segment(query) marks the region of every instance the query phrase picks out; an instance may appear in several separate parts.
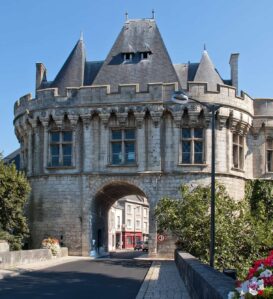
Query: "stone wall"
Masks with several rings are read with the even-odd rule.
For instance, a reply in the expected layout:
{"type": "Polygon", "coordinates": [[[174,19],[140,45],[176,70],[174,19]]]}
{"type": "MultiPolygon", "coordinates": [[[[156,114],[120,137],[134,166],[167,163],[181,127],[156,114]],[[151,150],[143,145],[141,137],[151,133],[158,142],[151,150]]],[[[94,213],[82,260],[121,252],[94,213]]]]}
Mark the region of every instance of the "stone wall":
{"type": "MultiPolygon", "coordinates": [[[[24,250],[16,251],[4,252],[0,252],[0,269],[4,269],[10,267],[18,266],[19,265],[32,263],[50,260],[54,258],[49,249],[38,249],[34,250],[24,250]]],[[[61,252],[58,257],[63,257],[68,255],[68,253],[67,248],[61,248],[61,252]]]]}
{"type": "MultiPolygon", "coordinates": [[[[90,241],[96,239],[99,230],[107,230],[107,213],[111,204],[122,196],[140,194],[147,197],[150,207],[149,225],[150,229],[150,254],[157,254],[157,229],[154,212],[157,202],[164,196],[180,198],[179,187],[183,184],[188,184],[193,187],[199,185],[209,185],[211,173],[211,112],[205,106],[192,102],[180,106],[170,101],[173,91],[178,89],[177,83],[164,84],[163,83],[148,84],[147,92],[140,92],[137,84],[121,85],[118,92],[112,92],[109,85],[67,88],[65,96],[60,96],[56,88],[37,90],[36,99],[27,94],[15,103],[15,130],[21,145],[22,166],[26,171],[31,182],[32,190],[29,206],[29,211],[32,245],[38,249],[43,238],[50,236],[58,238],[64,245],[69,247],[69,255],[89,255],[91,248],[90,241]],[[135,128],[135,146],[136,160],[134,164],[111,165],[111,129],[135,128]],[[72,165],[68,166],[55,167],[50,166],[50,130],[61,130],[67,129],[73,133],[72,165]],[[181,128],[204,128],[203,164],[182,164],[181,128]]],[[[255,132],[259,132],[263,124],[254,117],[253,101],[245,92],[238,96],[234,87],[219,85],[217,91],[209,92],[206,83],[190,82],[188,86],[189,96],[207,104],[215,103],[223,106],[217,111],[216,122],[216,179],[225,185],[230,195],[236,200],[240,200],[244,195],[245,181],[257,177],[272,178],[272,173],[267,173],[265,167],[266,160],[264,144],[268,134],[273,134],[268,128],[260,138],[255,138],[255,132]],[[233,134],[243,136],[243,169],[234,169],[233,164],[233,134]]],[[[102,240],[107,249],[107,236],[102,240]]],[[[269,128],[273,123],[267,122],[269,128]]]]}
{"type": "Polygon", "coordinates": [[[188,253],[176,251],[175,254],[175,261],[181,277],[184,282],[189,293],[192,299],[224,299],[228,298],[228,293],[234,289],[235,285],[235,281],[229,277],[218,271],[212,268],[207,265],[203,264],[197,259],[188,253]]]}
{"type": "MultiPolygon", "coordinates": [[[[69,255],[89,255],[91,248],[90,241],[96,238],[96,231],[100,228],[106,230],[107,218],[106,214],[109,208],[115,201],[121,197],[132,194],[146,196],[150,207],[149,217],[150,237],[150,253],[155,254],[157,250],[157,228],[154,215],[154,211],[157,203],[162,197],[181,198],[180,189],[181,184],[186,184],[193,187],[199,185],[210,185],[210,174],[202,174],[198,173],[174,175],[158,173],[160,174],[143,173],[134,175],[126,173],[125,174],[107,175],[75,175],[50,175],[31,178],[32,193],[29,205],[29,213],[32,244],[33,248],[40,248],[42,239],[49,236],[57,238],[62,243],[69,248],[69,255]]],[[[244,180],[230,176],[217,176],[217,180],[224,183],[227,187],[228,191],[236,197],[243,196],[244,190],[244,180]]],[[[104,244],[107,249],[107,240],[105,236],[104,244]]]]}

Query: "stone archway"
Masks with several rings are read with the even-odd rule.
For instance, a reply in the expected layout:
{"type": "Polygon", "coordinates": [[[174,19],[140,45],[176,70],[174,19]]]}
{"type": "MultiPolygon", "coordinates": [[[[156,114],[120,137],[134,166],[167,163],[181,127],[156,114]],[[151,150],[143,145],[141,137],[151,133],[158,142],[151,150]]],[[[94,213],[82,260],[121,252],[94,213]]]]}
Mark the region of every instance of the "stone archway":
{"type": "Polygon", "coordinates": [[[125,181],[120,181],[112,181],[106,184],[99,189],[96,193],[93,199],[91,209],[91,220],[92,224],[91,239],[91,251],[100,251],[100,253],[107,251],[108,247],[108,212],[110,208],[118,199],[131,195],[135,195],[147,198],[149,203],[149,200],[144,192],[137,186],[132,183],[129,183],[125,181]]]}

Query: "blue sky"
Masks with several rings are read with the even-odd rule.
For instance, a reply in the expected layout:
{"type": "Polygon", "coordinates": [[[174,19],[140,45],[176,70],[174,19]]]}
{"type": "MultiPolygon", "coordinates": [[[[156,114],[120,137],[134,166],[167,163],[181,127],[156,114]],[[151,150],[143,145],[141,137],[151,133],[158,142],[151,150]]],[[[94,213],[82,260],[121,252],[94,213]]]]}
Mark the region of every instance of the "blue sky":
{"type": "Polygon", "coordinates": [[[18,98],[30,92],[34,95],[35,75],[35,62],[43,62],[47,68],[49,81],[54,78],[79,38],[82,30],[87,51],[87,60],[104,60],[125,21],[124,11],[128,11],[129,18],[144,18],[151,17],[153,8],[155,10],[157,23],[173,63],[196,62],[200,60],[204,43],[212,60],[223,78],[230,78],[229,59],[231,53],[239,52],[239,87],[253,97],[264,97],[273,98],[273,0],[256,1],[246,0],[171,0],[167,1],[159,0],[102,0],[98,1],[88,0],[48,0],[44,1],[30,0],[0,0],[0,7],[0,123],[0,151],[7,155],[19,146],[13,130],[13,105],[18,98]]]}

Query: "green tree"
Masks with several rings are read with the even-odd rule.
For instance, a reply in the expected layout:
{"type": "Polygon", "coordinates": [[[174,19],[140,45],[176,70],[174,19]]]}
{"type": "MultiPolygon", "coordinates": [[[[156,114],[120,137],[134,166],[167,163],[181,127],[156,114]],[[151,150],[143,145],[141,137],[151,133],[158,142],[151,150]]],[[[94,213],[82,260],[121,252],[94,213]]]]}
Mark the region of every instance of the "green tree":
{"type": "Polygon", "coordinates": [[[29,231],[26,218],[24,215],[24,208],[30,191],[30,187],[25,176],[23,172],[17,171],[14,164],[9,165],[5,165],[2,159],[0,159],[0,238],[6,239],[10,244],[11,250],[16,250],[21,249],[24,240],[28,235],[29,231]]]}
{"type": "MultiPolygon", "coordinates": [[[[271,235],[267,233],[273,228],[272,223],[267,228],[261,219],[254,219],[251,215],[250,205],[246,199],[239,202],[234,201],[227,193],[224,186],[218,184],[216,190],[216,195],[215,200],[216,204],[215,217],[216,228],[215,237],[215,267],[222,270],[224,268],[237,268],[240,277],[243,276],[253,260],[262,255],[265,250],[269,250],[273,243],[271,235]]],[[[178,237],[178,245],[181,249],[186,251],[197,257],[203,262],[208,263],[209,259],[210,229],[210,187],[205,187],[199,186],[192,190],[187,186],[183,186],[181,189],[182,200],[166,198],[161,199],[156,208],[156,214],[159,230],[169,230],[178,237]]]]}

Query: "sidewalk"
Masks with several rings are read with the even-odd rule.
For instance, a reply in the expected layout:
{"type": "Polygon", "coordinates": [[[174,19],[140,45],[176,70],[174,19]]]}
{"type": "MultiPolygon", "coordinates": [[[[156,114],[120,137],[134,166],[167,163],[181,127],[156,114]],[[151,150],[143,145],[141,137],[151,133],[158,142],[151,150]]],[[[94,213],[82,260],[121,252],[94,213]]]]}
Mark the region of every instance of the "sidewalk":
{"type": "Polygon", "coordinates": [[[136,299],[191,299],[182,280],[179,275],[177,268],[174,261],[154,261],[151,266],[140,289],[136,299]]]}

